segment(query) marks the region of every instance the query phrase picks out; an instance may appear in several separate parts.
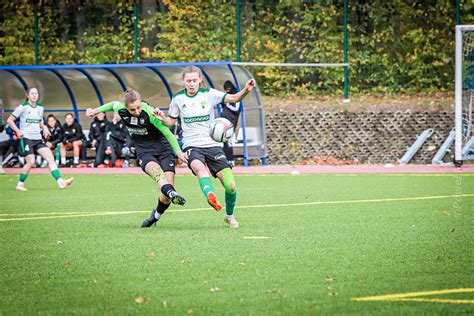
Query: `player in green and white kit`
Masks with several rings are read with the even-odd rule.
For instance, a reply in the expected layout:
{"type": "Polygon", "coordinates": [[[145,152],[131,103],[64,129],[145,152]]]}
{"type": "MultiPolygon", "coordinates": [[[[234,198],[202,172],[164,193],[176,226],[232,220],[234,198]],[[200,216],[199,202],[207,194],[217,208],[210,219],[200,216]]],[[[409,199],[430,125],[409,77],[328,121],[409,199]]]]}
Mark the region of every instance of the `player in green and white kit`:
{"type": "Polygon", "coordinates": [[[201,189],[209,204],[217,211],[222,210],[222,205],[218,202],[213,185],[210,179],[206,166],[214,177],[217,177],[225,188],[226,214],[224,220],[232,229],[240,226],[233,214],[236,201],[236,186],[231,167],[222,149],[223,144],[214,141],[209,134],[210,126],[214,118],[214,107],[220,103],[238,103],[255,87],[255,80],[249,80],[243,90],[235,94],[229,94],[213,89],[202,88],[203,79],[201,70],[197,67],[190,66],[184,68],[182,75],[185,89],[175,95],[171,102],[168,117],[160,109],[155,109],[155,116],[169,126],[173,126],[180,117],[183,134],[183,146],[188,158],[188,166],[198,178],[201,189]]]}
{"type": "Polygon", "coordinates": [[[108,103],[94,109],[87,109],[86,114],[90,119],[99,113],[113,111],[119,115],[122,121],[127,128],[136,147],[137,159],[143,171],[151,177],[156,182],[162,193],[159,198],[157,207],[152,210],[150,217],[143,222],[142,227],[150,227],[158,221],[171,203],[181,205],[185,205],[185,199],[176,192],[174,187],[175,161],[176,157],[173,150],[182,161],[187,162],[187,157],[181,150],[176,139],[168,127],[158,120],[153,114],[154,108],[141,100],[140,94],[132,89],[127,89],[123,95],[123,102],[116,101],[108,103]]]}
{"type": "Polygon", "coordinates": [[[27,90],[27,99],[23,104],[19,105],[9,117],[7,122],[12,129],[18,136],[20,143],[20,154],[24,156],[26,162],[20,174],[18,183],[16,189],[20,191],[27,191],[24,184],[29,172],[35,161],[35,152],[46,160],[52,175],[56,180],[60,188],[63,189],[70,185],[73,181],[73,178],[63,180],[61,176],[50,149],[46,147],[41,134],[42,129],[44,137],[49,137],[50,133],[43,121],[44,107],[37,102],[39,95],[37,88],[31,88],[27,90]],[[15,119],[20,119],[20,127],[16,126],[15,119]]]}

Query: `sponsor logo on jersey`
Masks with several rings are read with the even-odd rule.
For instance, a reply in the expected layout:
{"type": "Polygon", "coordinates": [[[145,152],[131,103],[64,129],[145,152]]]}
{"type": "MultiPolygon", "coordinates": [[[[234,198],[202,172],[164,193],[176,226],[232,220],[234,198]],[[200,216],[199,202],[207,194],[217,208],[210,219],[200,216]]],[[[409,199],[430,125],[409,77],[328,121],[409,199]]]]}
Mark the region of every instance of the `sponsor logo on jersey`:
{"type": "Polygon", "coordinates": [[[146,128],[136,128],[126,126],[130,134],[139,135],[148,135],[148,132],[146,128]]]}
{"type": "Polygon", "coordinates": [[[188,124],[192,123],[208,121],[210,120],[210,116],[208,113],[208,115],[192,117],[184,117],[184,122],[188,124]]]}
{"type": "Polygon", "coordinates": [[[130,124],[134,125],[138,125],[138,118],[134,117],[131,117],[130,122],[130,124]]]}
{"type": "Polygon", "coordinates": [[[41,121],[41,119],[34,119],[28,118],[27,120],[26,118],[26,123],[40,123],[41,121]]]}

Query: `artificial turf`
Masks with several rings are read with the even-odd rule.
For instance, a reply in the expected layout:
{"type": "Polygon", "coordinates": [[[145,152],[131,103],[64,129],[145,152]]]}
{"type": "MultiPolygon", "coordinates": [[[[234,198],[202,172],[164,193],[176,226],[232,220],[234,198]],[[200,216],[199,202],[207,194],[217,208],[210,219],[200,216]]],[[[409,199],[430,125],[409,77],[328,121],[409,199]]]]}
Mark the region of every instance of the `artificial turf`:
{"type": "MultiPolygon", "coordinates": [[[[462,301],[457,303],[398,301],[359,302],[351,299],[377,295],[466,288],[474,288],[474,175],[340,175],[324,174],[320,175],[237,175],[238,197],[236,216],[242,227],[233,231],[223,223],[223,213],[217,213],[209,208],[200,192],[196,178],[190,175],[176,177],[176,188],[188,201],[185,207],[172,206],[155,228],[140,229],[141,223],[155,205],[158,192],[151,180],[143,175],[78,175],[73,186],[62,192],[57,188],[50,175],[31,175],[26,182],[27,192],[15,192],[16,175],[0,175],[0,314],[135,314],[260,315],[341,314],[429,314],[474,313],[474,292],[424,296],[420,298],[462,301]]],[[[219,196],[223,200],[223,190],[218,187],[219,196]]]]}

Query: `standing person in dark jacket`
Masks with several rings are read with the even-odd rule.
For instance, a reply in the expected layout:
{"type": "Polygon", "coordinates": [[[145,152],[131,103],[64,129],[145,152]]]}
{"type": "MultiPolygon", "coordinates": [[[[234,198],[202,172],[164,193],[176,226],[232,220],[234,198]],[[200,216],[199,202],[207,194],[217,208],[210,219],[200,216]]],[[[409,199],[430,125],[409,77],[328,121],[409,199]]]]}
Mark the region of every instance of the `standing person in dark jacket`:
{"type": "Polygon", "coordinates": [[[81,151],[81,161],[85,163],[87,159],[87,148],[94,148],[96,152],[94,167],[96,167],[100,164],[102,164],[104,159],[105,143],[105,138],[107,130],[107,126],[109,122],[106,117],[105,113],[99,113],[94,119],[90,126],[89,133],[89,140],[82,146],[81,151]]]}
{"type": "Polygon", "coordinates": [[[84,136],[81,125],[77,121],[72,113],[67,113],[65,116],[65,123],[63,126],[63,139],[60,145],[61,163],[62,167],[66,165],[66,152],[72,149],[74,158],[73,163],[73,167],[77,166],[79,162],[79,158],[81,147],[83,144],[82,140],[84,136]]]}
{"type": "Polygon", "coordinates": [[[60,152],[60,146],[57,146],[63,141],[63,130],[61,124],[53,114],[49,114],[47,118],[47,124],[46,122],[47,127],[50,132],[50,136],[46,138],[46,145],[52,152],[55,157],[56,164],[59,164],[60,152]]]}
{"type": "MultiPolygon", "coordinates": [[[[235,130],[237,126],[241,110],[241,102],[235,103],[221,103],[222,109],[222,113],[221,117],[228,119],[233,125],[235,130]]],[[[233,150],[232,143],[232,137],[229,141],[225,142],[223,149],[227,159],[228,159],[230,164],[234,166],[233,150]]],[[[223,87],[227,94],[233,94],[237,93],[237,89],[231,81],[227,80],[223,87]]]]}
{"type": "Polygon", "coordinates": [[[123,157],[124,161],[123,167],[126,168],[128,167],[131,153],[130,149],[132,144],[132,140],[130,135],[125,125],[121,120],[120,115],[114,115],[113,121],[109,123],[107,127],[106,141],[106,149],[105,153],[111,156],[112,167],[116,167],[117,158],[123,157]]]}

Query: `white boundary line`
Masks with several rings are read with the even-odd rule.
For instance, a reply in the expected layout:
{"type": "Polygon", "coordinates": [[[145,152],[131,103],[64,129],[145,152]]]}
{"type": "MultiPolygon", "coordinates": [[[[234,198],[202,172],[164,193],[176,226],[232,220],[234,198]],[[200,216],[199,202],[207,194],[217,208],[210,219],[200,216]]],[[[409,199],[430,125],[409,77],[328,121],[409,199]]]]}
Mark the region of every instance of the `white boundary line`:
{"type": "MultiPolygon", "coordinates": [[[[474,193],[472,194],[449,195],[435,196],[413,197],[399,198],[377,199],[353,200],[331,201],[320,201],[297,203],[292,203],[272,204],[239,206],[238,209],[270,208],[290,206],[330,205],[340,204],[371,203],[389,202],[404,201],[413,201],[430,200],[454,198],[465,197],[474,197],[474,193]]],[[[56,213],[58,214],[66,214],[68,215],[48,216],[23,217],[21,218],[0,218],[0,222],[15,221],[27,220],[50,219],[61,218],[84,217],[119,215],[149,213],[148,209],[147,211],[130,211],[108,212],[83,212],[85,213],[71,212],[70,214],[64,213],[56,213]]],[[[201,211],[210,211],[209,206],[204,208],[180,209],[173,209],[166,211],[175,213],[201,211]]],[[[28,216],[33,213],[27,214],[16,214],[11,216],[28,216]]],[[[48,213],[38,213],[41,214],[48,214],[48,213]]],[[[2,216],[9,216],[5,214],[2,216]]],[[[49,213],[54,215],[55,213],[49,213]]]]}

